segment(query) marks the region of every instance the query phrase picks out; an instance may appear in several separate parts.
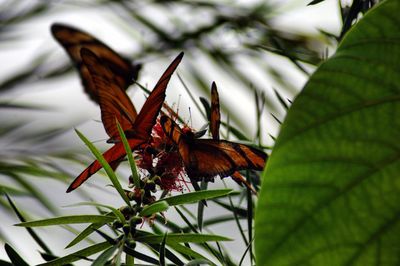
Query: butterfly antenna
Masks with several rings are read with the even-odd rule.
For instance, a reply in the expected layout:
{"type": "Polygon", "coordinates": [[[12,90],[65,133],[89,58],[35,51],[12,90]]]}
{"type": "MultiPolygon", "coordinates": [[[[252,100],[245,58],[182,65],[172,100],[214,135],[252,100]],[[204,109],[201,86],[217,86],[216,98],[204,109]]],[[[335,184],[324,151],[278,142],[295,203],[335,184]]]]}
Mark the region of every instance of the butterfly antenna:
{"type": "Polygon", "coordinates": [[[193,128],[192,121],[191,109],[189,106],[189,116],[190,128],[193,128]]]}
{"type": "Polygon", "coordinates": [[[177,109],[176,114],[178,119],[179,115],[179,109],[181,97],[181,94],[179,94],[178,98],[177,109]]]}

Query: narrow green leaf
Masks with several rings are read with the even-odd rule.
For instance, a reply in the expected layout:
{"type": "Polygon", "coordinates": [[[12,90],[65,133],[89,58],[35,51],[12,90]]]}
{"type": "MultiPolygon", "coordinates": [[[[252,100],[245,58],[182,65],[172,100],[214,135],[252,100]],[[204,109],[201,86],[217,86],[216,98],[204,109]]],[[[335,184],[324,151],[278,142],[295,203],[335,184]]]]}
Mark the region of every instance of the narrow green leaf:
{"type": "Polygon", "coordinates": [[[127,153],[127,157],[131,168],[132,176],[133,181],[136,188],[141,188],[140,184],[140,180],[137,169],[135,160],[134,160],[132,155],[132,151],[129,144],[124,132],[118,120],[116,120],[118,130],[126,152],[127,153]]]}
{"type": "Polygon", "coordinates": [[[95,231],[95,230],[100,228],[108,222],[103,222],[101,223],[93,223],[87,227],[72,240],[66,247],[67,248],[69,248],[75,245],[85,239],[86,239],[86,237],[95,231]]]}
{"type": "Polygon", "coordinates": [[[181,244],[175,243],[171,243],[167,245],[169,246],[173,249],[181,254],[183,254],[191,257],[197,259],[201,259],[207,261],[211,264],[209,265],[216,265],[213,263],[201,254],[197,252],[192,249],[185,246],[181,244]]]}
{"type": "Polygon", "coordinates": [[[306,5],[309,5],[307,6],[314,5],[315,5],[319,3],[325,1],[323,0],[313,0],[313,1],[306,5]]]}
{"type": "Polygon", "coordinates": [[[86,144],[93,154],[103,167],[113,185],[120,195],[122,199],[126,202],[127,206],[131,207],[130,201],[129,200],[117,178],[114,172],[108,163],[94,145],[78,130],[76,128],[75,130],[77,134],[85,144],[86,144]]]}
{"type": "Polygon", "coordinates": [[[126,253],[126,262],[125,260],[126,266],[134,266],[134,257],[126,253]]]}
{"type": "Polygon", "coordinates": [[[95,259],[91,265],[92,266],[102,266],[106,265],[106,264],[109,259],[115,252],[118,248],[118,245],[116,244],[112,246],[105,250],[95,259]]]}
{"type": "MultiPolygon", "coordinates": [[[[206,207],[203,200],[198,202],[197,215],[197,226],[200,232],[202,231],[203,225],[204,208],[206,207]]],[[[200,187],[201,191],[207,191],[208,183],[203,180],[202,180],[200,184],[200,187]]]]}
{"type": "Polygon", "coordinates": [[[15,266],[15,264],[13,264],[7,261],[3,260],[0,259],[0,266],[15,266]]]}
{"type": "Polygon", "coordinates": [[[0,185],[0,194],[6,193],[13,196],[26,196],[31,195],[26,191],[24,191],[19,189],[4,185],[0,185]]]}
{"type": "Polygon", "coordinates": [[[19,223],[14,226],[33,227],[45,226],[58,225],[70,224],[89,223],[109,223],[114,221],[116,217],[112,217],[100,215],[74,215],[70,216],[63,216],[59,217],[40,220],[25,222],[19,223]]]}
{"type": "Polygon", "coordinates": [[[65,206],[66,207],[86,206],[93,206],[106,208],[112,211],[112,212],[118,219],[121,223],[125,223],[125,218],[121,211],[111,206],[97,203],[95,202],[81,202],[79,203],[73,204],[65,206]]]}
{"type": "MultiPolygon", "coordinates": [[[[234,218],[239,231],[246,246],[247,245],[249,244],[246,238],[245,233],[243,229],[239,220],[239,218],[236,210],[238,209],[234,206],[231,196],[228,196],[230,205],[230,209],[232,210],[233,216],[234,218]]],[[[225,185],[225,182],[224,183],[225,185]]],[[[248,219],[248,216],[247,217],[248,219]]]]}
{"type": "Polygon", "coordinates": [[[25,261],[11,246],[6,243],[5,246],[5,250],[8,256],[13,264],[13,265],[24,266],[30,266],[25,261]]]}
{"type": "Polygon", "coordinates": [[[194,259],[196,260],[192,260],[185,264],[185,266],[190,266],[207,265],[216,265],[214,264],[210,261],[205,259],[194,259]]]}
{"type": "MultiPolygon", "coordinates": [[[[52,253],[43,240],[30,228],[25,228],[35,241],[47,254],[52,255],[52,253]]],[[[5,194],[10,205],[18,217],[21,222],[25,222],[26,220],[25,218],[8,195],[6,194],[5,194]]]]}
{"type": "MultiPolygon", "coordinates": [[[[171,233],[170,235],[169,233],[167,240],[167,244],[174,243],[185,243],[187,242],[200,243],[212,241],[229,241],[233,240],[223,236],[206,234],[195,234],[191,233],[187,234],[171,233]]],[[[148,243],[152,244],[161,243],[162,240],[164,236],[162,235],[150,235],[146,236],[142,236],[135,239],[139,242],[148,243]]]]}
{"type": "Polygon", "coordinates": [[[214,190],[198,191],[169,197],[159,201],[166,201],[169,205],[170,206],[181,205],[191,203],[195,203],[201,200],[209,199],[219,197],[221,197],[229,194],[233,191],[230,189],[217,189],[219,190],[214,190]]]}
{"type": "Polygon", "coordinates": [[[90,256],[106,249],[110,247],[112,245],[106,241],[105,242],[99,243],[80,250],[78,251],[63,257],[55,259],[55,260],[45,263],[37,265],[38,266],[56,266],[63,265],[74,262],[80,260],[85,257],[89,257],[90,256]]]}
{"type": "MultiPolygon", "coordinates": [[[[207,219],[203,221],[203,226],[205,227],[213,225],[227,222],[231,221],[235,219],[236,218],[231,215],[223,215],[225,216],[212,217],[214,218],[207,219]]],[[[185,232],[189,232],[192,230],[188,227],[183,227],[176,231],[185,232]]],[[[236,217],[239,219],[247,219],[244,217],[236,217]]]]}
{"type": "Polygon", "coordinates": [[[169,208],[169,204],[165,201],[157,201],[159,202],[155,202],[150,205],[144,207],[142,211],[138,214],[142,217],[147,217],[152,215],[153,214],[165,211],[169,208]]]}
{"type": "Polygon", "coordinates": [[[248,210],[240,207],[238,207],[233,204],[227,204],[223,202],[218,200],[214,200],[215,203],[228,210],[235,213],[236,214],[241,217],[247,218],[248,216],[248,210]]]}
{"type": "Polygon", "coordinates": [[[127,254],[131,255],[133,257],[155,265],[159,265],[159,261],[151,257],[136,251],[126,245],[123,247],[123,251],[127,254]]]}
{"type": "MultiPolygon", "coordinates": [[[[249,248],[250,260],[250,264],[253,264],[253,259],[254,259],[252,247],[251,243],[253,242],[253,223],[254,219],[253,212],[253,206],[252,193],[248,188],[246,191],[247,201],[247,205],[248,215],[247,220],[248,238],[248,242],[250,243],[246,243],[249,248]]],[[[247,170],[247,177],[249,174],[247,170]]]]}
{"type": "Polygon", "coordinates": [[[159,256],[160,266],[165,266],[166,264],[165,260],[165,256],[166,248],[165,250],[166,241],[168,233],[166,231],[165,233],[162,240],[159,250],[159,256]]]}

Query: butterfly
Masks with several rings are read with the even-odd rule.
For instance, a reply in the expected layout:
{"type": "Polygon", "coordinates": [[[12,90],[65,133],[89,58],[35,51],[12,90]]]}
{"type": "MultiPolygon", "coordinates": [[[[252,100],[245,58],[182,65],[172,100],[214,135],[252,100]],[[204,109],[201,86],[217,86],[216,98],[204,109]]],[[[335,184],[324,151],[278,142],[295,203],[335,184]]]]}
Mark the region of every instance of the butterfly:
{"type": "Polygon", "coordinates": [[[212,178],[218,175],[222,177],[228,176],[239,170],[247,169],[260,170],[264,168],[267,155],[263,152],[250,146],[224,140],[206,139],[200,139],[196,138],[195,134],[189,130],[183,131],[172,119],[164,115],[160,119],[160,123],[167,137],[176,145],[185,167],[186,172],[191,180],[197,180],[204,178],[212,178]]]}
{"type": "MultiPolygon", "coordinates": [[[[116,120],[118,120],[128,139],[132,151],[149,140],[152,128],[156,121],[159,112],[164,102],[167,85],[173,73],[181,61],[183,56],[183,52],[176,57],[161,77],[150,94],[136,118],[134,119],[134,115],[129,98],[115,81],[113,78],[113,73],[103,61],[92,52],[85,48],[81,48],[81,55],[82,61],[87,68],[92,82],[98,92],[98,101],[100,106],[102,121],[110,137],[115,140],[114,146],[105,152],[103,156],[114,170],[125,157],[126,152],[118,134],[116,120]]],[[[102,168],[101,164],[96,160],[79,175],[71,184],[67,190],[69,192],[77,188],[92,175],[102,168]]]]}
{"type": "MultiPolygon", "coordinates": [[[[51,32],[54,37],[64,48],[78,70],[84,87],[86,92],[92,100],[98,103],[98,93],[96,88],[92,81],[89,71],[86,66],[82,61],[80,52],[81,48],[85,48],[89,49],[100,58],[113,74],[113,78],[120,89],[125,91],[138,77],[138,75],[141,65],[139,64],[132,64],[130,60],[120,55],[111,48],[91,35],[74,27],[58,23],[56,23],[51,26],[51,32]]],[[[133,108],[135,115],[137,111],[133,108]]]]}
{"type": "MultiPolygon", "coordinates": [[[[221,119],[220,109],[219,96],[216,84],[217,83],[213,82],[211,88],[211,101],[210,116],[209,118],[210,122],[210,126],[209,126],[212,138],[212,139],[217,140],[219,140],[219,130],[221,122],[220,117],[221,119]]],[[[249,182],[237,171],[236,171],[231,174],[232,179],[239,184],[243,184],[248,188],[255,194],[257,194],[256,190],[255,190],[249,182]]]]}

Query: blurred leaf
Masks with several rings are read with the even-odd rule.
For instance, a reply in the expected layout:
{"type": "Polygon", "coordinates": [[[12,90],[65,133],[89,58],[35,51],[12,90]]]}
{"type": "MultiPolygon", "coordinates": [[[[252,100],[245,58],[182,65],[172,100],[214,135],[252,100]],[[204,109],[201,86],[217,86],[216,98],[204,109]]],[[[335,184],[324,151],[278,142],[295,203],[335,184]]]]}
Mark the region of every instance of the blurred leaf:
{"type": "Polygon", "coordinates": [[[374,6],[374,1],[368,0],[354,0],[350,8],[345,14],[342,28],[340,36],[341,39],[345,34],[352,26],[353,22],[357,19],[360,13],[364,13],[374,6]]]}
{"type": "Polygon", "coordinates": [[[91,265],[94,266],[102,266],[106,265],[106,264],[108,260],[115,252],[118,248],[118,245],[113,245],[107,249],[95,259],[91,265]]]}
{"type": "Polygon", "coordinates": [[[123,248],[123,251],[128,254],[135,258],[139,259],[152,264],[155,265],[159,265],[159,261],[149,256],[136,251],[134,249],[130,248],[129,247],[125,245],[123,248]]]}
{"type": "Polygon", "coordinates": [[[12,109],[31,110],[50,110],[50,108],[44,106],[38,105],[34,105],[30,103],[14,103],[4,102],[0,102],[0,109],[12,109]]]}
{"type": "MultiPolygon", "coordinates": [[[[168,245],[176,251],[182,254],[184,254],[196,259],[201,259],[206,261],[210,264],[208,265],[216,265],[213,263],[207,258],[201,254],[197,252],[192,249],[180,244],[176,243],[169,243],[168,245]]],[[[185,265],[187,265],[186,263],[185,265]]]]}
{"type": "Polygon", "coordinates": [[[65,216],[59,217],[40,220],[24,222],[17,224],[14,226],[33,227],[45,226],[58,225],[68,224],[87,223],[109,223],[114,221],[116,217],[112,217],[100,215],[74,215],[70,216],[65,216]]]}
{"type": "MultiPolygon", "coordinates": [[[[222,215],[224,216],[219,216],[210,218],[203,221],[203,227],[209,227],[209,226],[227,222],[231,221],[235,219],[232,215],[222,215]]],[[[182,227],[180,230],[180,231],[185,232],[189,232],[192,230],[188,227],[182,227]]],[[[244,217],[240,216],[242,217],[236,217],[239,219],[246,219],[248,218],[244,217]]]]}
{"type": "MultiPolygon", "coordinates": [[[[56,214],[58,213],[57,209],[52,203],[40,190],[36,189],[36,187],[26,180],[27,179],[22,177],[18,174],[15,174],[11,171],[15,170],[16,172],[22,170],[23,168],[23,172],[27,169],[27,173],[42,172],[42,173],[47,171],[42,171],[39,169],[34,168],[30,167],[25,167],[21,166],[16,169],[11,167],[11,169],[7,169],[12,172],[4,171],[6,172],[5,174],[9,175],[13,180],[27,191],[29,192],[29,194],[42,204],[45,208],[49,210],[51,213],[56,214]]],[[[0,170],[1,174],[2,170],[0,170]]]]}
{"type": "MultiPolygon", "coordinates": [[[[52,255],[52,253],[51,251],[42,239],[30,228],[26,228],[28,232],[35,241],[43,250],[45,252],[50,255],[52,255]]],[[[21,222],[25,222],[26,220],[22,214],[18,209],[14,203],[8,195],[6,193],[6,197],[10,205],[14,211],[18,218],[21,222]]]]}
{"type": "Polygon", "coordinates": [[[218,200],[214,200],[215,203],[228,210],[232,212],[234,212],[238,215],[247,219],[248,215],[248,210],[243,208],[234,206],[229,204],[227,204],[218,200]]]}
{"type": "Polygon", "coordinates": [[[315,5],[324,1],[325,0],[314,0],[308,4],[308,6],[313,5],[315,5]]]}
{"type": "Polygon", "coordinates": [[[5,250],[13,265],[24,266],[30,266],[22,258],[11,246],[6,243],[4,247],[5,247],[5,250]]]}
{"type": "Polygon", "coordinates": [[[15,188],[3,185],[0,184],[0,194],[4,194],[6,193],[13,196],[26,196],[31,195],[28,192],[15,188]]]}
{"type": "Polygon", "coordinates": [[[231,193],[233,189],[221,189],[217,190],[213,190],[199,191],[168,197],[161,200],[159,201],[166,201],[169,205],[170,206],[181,205],[191,203],[195,203],[201,200],[209,199],[213,198],[222,197],[231,193]]]}
{"type": "Polygon", "coordinates": [[[80,250],[78,251],[63,257],[54,260],[49,262],[37,265],[38,266],[56,266],[63,265],[74,262],[75,261],[81,260],[83,258],[88,257],[99,252],[104,250],[110,247],[111,245],[106,240],[105,242],[99,243],[80,250]]]}
{"type": "Polygon", "coordinates": [[[288,110],[289,106],[288,105],[281,95],[280,94],[275,88],[274,91],[274,92],[279,102],[281,103],[282,107],[286,110],[288,110]]]}
{"type": "MultiPolygon", "coordinates": [[[[193,233],[184,234],[170,233],[172,234],[168,234],[167,243],[167,244],[172,243],[192,242],[199,243],[213,241],[231,241],[232,239],[227,238],[227,237],[215,235],[201,234],[191,234],[193,233]]],[[[163,235],[150,235],[146,236],[142,236],[135,239],[139,242],[148,243],[161,243],[162,239],[163,239],[163,235]]]]}
{"type": "Polygon", "coordinates": [[[165,232],[164,236],[161,243],[159,251],[160,266],[164,266],[166,265],[165,260],[165,247],[167,235],[167,232],[165,232]]]}
{"type": "Polygon", "coordinates": [[[400,248],[400,218],[399,153],[400,147],[399,143],[400,87],[400,16],[400,2],[396,0],[383,2],[373,9],[345,36],[336,53],[317,70],[293,104],[288,113],[265,171],[257,208],[255,230],[257,265],[369,265],[373,264],[397,265],[400,248]]]}
{"type": "Polygon", "coordinates": [[[194,259],[196,260],[189,261],[189,262],[184,265],[187,266],[191,266],[206,265],[216,265],[211,262],[207,260],[203,259],[194,259]]]}
{"type": "Polygon", "coordinates": [[[0,266],[13,266],[16,265],[11,263],[0,259],[0,266]]]}
{"type": "Polygon", "coordinates": [[[93,223],[87,227],[72,240],[65,248],[69,248],[80,242],[85,239],[87,239],[87,237],[97,229],[101,228],[104,225],[108,223],[105,221],[104,221],[100,223],[93,223]]]}

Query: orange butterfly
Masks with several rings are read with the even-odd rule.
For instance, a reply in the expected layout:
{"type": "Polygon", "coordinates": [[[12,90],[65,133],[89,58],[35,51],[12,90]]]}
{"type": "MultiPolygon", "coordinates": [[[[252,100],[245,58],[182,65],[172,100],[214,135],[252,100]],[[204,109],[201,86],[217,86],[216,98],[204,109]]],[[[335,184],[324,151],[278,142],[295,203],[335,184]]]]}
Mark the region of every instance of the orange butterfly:
{"type": "MultiPolygon", "coordinates": [[[[221,122],[220,117],[221,117],[220,112],[219,96],[218,93],[216,84],[213,81],[211,88],[211,101],[210,122],[210,131],[213,139],[215,140],[219,140],[219,130],[221,122]]],[[[248,188],[255,194],[257,194],[256,190],[255,190],[249,182],[237,171],[235,171],[232,175],[231,173],[231,178],[235,181],[240,185],[244,184],[247,188],[248,188]]]]}
{"type": "Polygon", "coordinates": [[[160,122],[165,133],[172,141],[176,145],[185,167],[186,171],[190,179],[197,180],[200,178],[212,178],[218,175],[222,177],[228,176],[239,170],[247,169],[260,170],[264,168],[267,156],[264,152],[249,146],[224,140],[204,139],[197,139],[194,133],[187,130],[183,131],[174,121],[167,116],[163,115],[160,120],[160,122]]]}
{"type": "MultiPolygon", "coordinates": [[[[130,99],[126,94],[114,80],[112,71],[108,68],[106,64],[92,52],[85,48],[81,48],[81,55],[84,64],[87,67],[91,80],[97,91],[98,95],[98,100],[101,110],[102,121],[111,139],[115,140],[114,146],[105,152],[103,156],[114,170],[124,158],[126,154],[125,150],[118,134],[116,119],[118,120],[128,139],[132,151],[149,140],[152,128],[156,121],[158,114],[165,99],[165,93],[169,80],[183,57],[183,52],[178,55],[161,77],[153,90],[150,94],[135,120],[130,99]]],[[[79,175],[72,183],[67,190],[67,193],[77,188],[92,175],[102,168],[101,164],[96,160],[79,175]]]]}
{"type": "Polygon", "coordinates": [[[215,140],[219,140],[219,130],[221,121],[220,118],[220,110],[219,97],[217,89],[215,82],[213,82],[211,88],[211,102],[210,123],[210,131],[213,139],[215,140]]]}
{"type": "MultiPolygon", "coordinates": [[[[62,45],[75,65],[78,70],[86,92],[92,100],[98,103],[98,93],[96,88],[92,81],[89,71],[84,63],[83,64],[80,52],[81,48],[86,48],[90,50],[100,58],[113,74],[113,78],[120,89],[125,90],[137,79],[141,64],[132,64],[130,60],[123,57],[108,46],[88,33],[67,25],[56,23],[51,26],[51,31],[56,40],[62,45]]],[[[132,104],[135,114],[137,113],[132,104]]]]}

